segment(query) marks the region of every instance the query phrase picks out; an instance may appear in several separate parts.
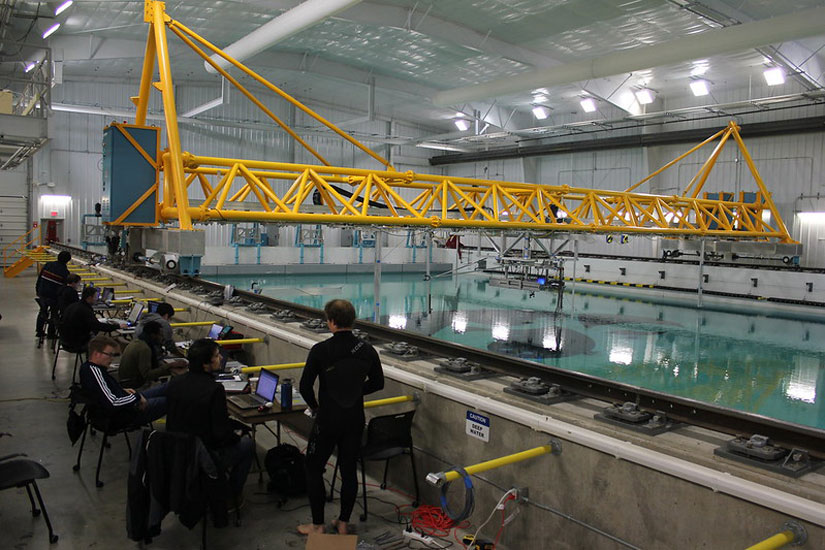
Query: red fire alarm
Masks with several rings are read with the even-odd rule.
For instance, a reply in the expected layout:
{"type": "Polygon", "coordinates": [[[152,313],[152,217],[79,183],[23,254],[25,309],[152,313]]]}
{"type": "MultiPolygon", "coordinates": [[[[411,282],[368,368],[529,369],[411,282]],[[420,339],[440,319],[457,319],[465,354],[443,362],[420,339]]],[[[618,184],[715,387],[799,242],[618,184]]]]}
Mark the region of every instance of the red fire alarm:
{"type": "Polygon", "coordinates": [[[38,227],[38,222],[34,221],[32,225],[34,229],[38,227]]]}
{"type": "Polygon", "coordinates": [[[59,213],[58,211],[51,211],[50,213],[51,217],[57,217],[59,213]]]}

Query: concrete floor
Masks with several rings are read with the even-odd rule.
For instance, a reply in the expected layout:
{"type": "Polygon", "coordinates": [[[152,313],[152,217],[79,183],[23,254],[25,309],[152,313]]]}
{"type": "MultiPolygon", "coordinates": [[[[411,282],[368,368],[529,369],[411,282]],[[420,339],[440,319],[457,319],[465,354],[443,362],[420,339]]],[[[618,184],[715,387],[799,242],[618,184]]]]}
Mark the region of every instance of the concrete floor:
{"type": "MultiPolygon", "coordinates": [[[[101,478],[106,484],[101,489],[95,488],[94,475],[100,437],[87,439],[80,473],[72,470],[78,448],[70,445],[65,426],[73,356],[61,352],[55,382],[50,378],[53,355],[49,348],[37,349],[34,331],[37,309],[34,300],[35,271],[31,270],[13,279],[0,279],[0,403],[0,456],[21,452],[42,463],[52,475],[38,483],[59,540],[54,547],[71,548],[110,548],[139,546],[127,538],[125,517],[128,458],[126,445],[122,437],[114,439],[104,456],[101,478]]],[[[266,493],[265,484],[259,484],[257,474],[251,473],[245,489],[246,504],[242,511],[242,526],[217,530],[210,526],[208,535],[210,548],[280,549],[305,547],[305,539],[295,532],[296,525],[310,521],[306,498],[291,499],[281,510],[275,504],[275,498],[266,493]]],[[[25,489],[0,492],[0,548],[41,549],[49,547],[47,529],[42,517],[32,518],[25,489]]],[[[373,541],[374,537],[389,530],[400,531],[394,506],[410,503],[393,492],[370,488],[370,516],[367,522],[359,522],[360,504],[355,507],[353,518],[360,540],[373,541]]],[[[164,521],[162,533],[148,548],[197,548],[200,543],[200,524],[190,532],[171,515],[164,521]]],[[[258,439],[260,456],[276,442],[262,429],[258,439]]],[[[302,448],[306,445],[297,435],[288,433],[285,440],[302,448]]],[[[327,517],[330,522],[337,510],[337,502],[327,505],[327,517]]]]}

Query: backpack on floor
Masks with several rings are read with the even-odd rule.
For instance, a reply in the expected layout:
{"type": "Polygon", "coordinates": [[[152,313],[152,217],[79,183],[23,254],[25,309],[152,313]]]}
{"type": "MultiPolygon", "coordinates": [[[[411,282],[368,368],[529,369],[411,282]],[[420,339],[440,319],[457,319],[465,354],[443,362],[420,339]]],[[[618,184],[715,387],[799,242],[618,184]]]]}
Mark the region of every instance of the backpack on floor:
{"type": "Polygon", "coordinates": [[[268,491],[287,497],[293,497],[305,494],[306,488],[305,457],[296,446],[285,444],[281,444],[270,449],[266,454],[264,464],[270,479],[267,487],[268,491]]]}

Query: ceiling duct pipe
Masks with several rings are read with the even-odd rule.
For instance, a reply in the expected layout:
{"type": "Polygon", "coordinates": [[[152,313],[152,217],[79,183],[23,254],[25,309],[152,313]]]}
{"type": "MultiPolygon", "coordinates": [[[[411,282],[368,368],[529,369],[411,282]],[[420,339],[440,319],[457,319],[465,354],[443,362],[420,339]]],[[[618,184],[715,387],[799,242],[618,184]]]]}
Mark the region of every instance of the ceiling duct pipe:
{"type": "MultiPolygon", "coordinates": [[[[363,0],[308,0],[283,13],[241,39],[222,49],[226,54],[238,61],[243,61],[267,49],[273,45],[294,35],[362,1],[363,0]]],[[[216,54],[211,57],[219,66],[225,69],[232,65],[216,54]]],[[[215,74],[217,70],[205,61],[204,66],[209,73],[215,74]]]]}
{"type": "Polygon", "coordinates": [[[530,91],[542,87],[563,85],[656,67],[672,65],[701,58],[732,53],[793,40],[822,35],[825,27],[825,8],[814,8],[790,14],[724,28],[711,30],[659,44],[617,52],[578,62],[530,71],[511,77],[439,92],[433,96],[433,104],[443,107],[530,91]]]}

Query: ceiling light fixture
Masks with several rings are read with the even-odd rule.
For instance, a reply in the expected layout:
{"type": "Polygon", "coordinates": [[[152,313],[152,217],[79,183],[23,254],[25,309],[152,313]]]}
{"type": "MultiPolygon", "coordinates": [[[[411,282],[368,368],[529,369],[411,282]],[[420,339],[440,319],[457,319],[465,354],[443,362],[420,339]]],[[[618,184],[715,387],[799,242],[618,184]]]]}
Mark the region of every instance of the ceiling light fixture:
{"type": "Polygon", "coordinates": [[[73,0],[66,0],[66,1],[62,3],[56,8],[55,12],[55,16],[59,15],[73,4],[73,0]]]}
{"type": "Polygon", "coordinates": [[[767,69],[762,73],[768,86],[772,86],[784,84],[785,80],[785,73],[782,67],[775,67],[767,69]]]}
{"type": "Polygon", "coordinates": [[[454,120],[454,122],[456,126],[460,131],[464,131],[468,130],[470,126],[470,122],[467,120],[462,118],[458,118],[454,120]]]}
{"type": "Polygon", "coordinates": [[[535,105],[532,110],[534,117],[539,120],[545,120],[549,115],[550,109],[545,106],[539,105],[535,105]]]}
{"type": "Polygon", "coordinates": [[[694,95],[698,97],[708,95],[709,91],[708,82],[705,80],[695,80],[690,83],[690,87],[694,95]]]}
{"type": "Polygon", "coordinates": [[[581,100],[580,104],[585,113],[589,113],[597,111],[597,106],[594,99],[589,97],[581,100]]]}
{"type": "Polygon", "coordinates": [[[635,92],[635,96],[638,101],[640,105],[646,105],[652,103],[654,100],[654,96],[652,91],[645,88],[635,92]]]}
{"type": "Polygon", "coordinates": [[[24,71],[27,73],[31,71],[37,64],[38,63],[33,61],[26,64],[25,67],[24,71]]]}
{"type": "Polygon", "coordinates": [[[61,25],[61,23],[57,22],[51,26],[42,34],[42,38],[45,39],[52,35],[52,34],[58,30],[61,25]]]}

